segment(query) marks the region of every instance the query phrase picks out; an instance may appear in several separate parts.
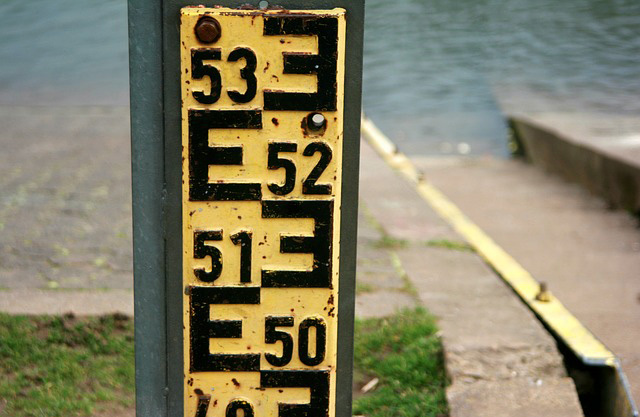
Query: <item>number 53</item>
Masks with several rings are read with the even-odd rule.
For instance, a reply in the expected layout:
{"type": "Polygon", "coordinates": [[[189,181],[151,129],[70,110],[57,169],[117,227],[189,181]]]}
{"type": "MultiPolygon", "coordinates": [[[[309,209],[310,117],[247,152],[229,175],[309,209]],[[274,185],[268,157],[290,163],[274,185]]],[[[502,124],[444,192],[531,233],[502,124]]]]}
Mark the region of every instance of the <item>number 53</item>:
{"type": "MultiPolygon", "coordinates": [[[[201,79],[206,76],[210,79],[211,88],[209,92],[199,91],[193,91],[193,97],[199,102],[205,104],[212,104],[219,100],[221,94],[222,82],[221,76],[219,70],[215,67],[204,63],[205,60],[221,60],[221,50],[217,48],[202,48],[191,50],[192,66],[192,79],[201,79]]],[[[246,91],[243,93],[233,90],[228,90],[227,93],[232,100],[239,103],[246,103],[251,101],[255,97],[257,88],[257,81],[254,73],[256,68],[257,60],[254,52],[248,48],[241,47],[233,50],[228,56],[227,61],[234,62],[244,58],[246,65],[240,71],[241,78],[245,80],[247,85],[246,91]]]]}

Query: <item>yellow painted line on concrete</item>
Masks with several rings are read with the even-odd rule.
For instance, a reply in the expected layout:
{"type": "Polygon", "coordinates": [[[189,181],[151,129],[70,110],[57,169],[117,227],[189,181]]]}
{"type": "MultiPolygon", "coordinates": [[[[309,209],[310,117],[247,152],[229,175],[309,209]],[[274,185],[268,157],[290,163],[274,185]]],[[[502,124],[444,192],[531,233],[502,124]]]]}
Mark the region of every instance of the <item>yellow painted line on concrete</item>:
{"type": "Polygon", "coordinates": [[[549,293],[549,301],[538,301],[536,297],[540,290],[540,285],[527,270],[523,267],[465,215],[460,209],[435,187],[426,181],[422,173],[416,169],[409,159],[367,118],[362,118],[362,135],[390,166],[398,171],[415,186],[418,193],[433,209],[457,231],[513,289],[557,336],[561,338],[584,362],[596,365],[603,365],[618,367],[618,361],[614,354],[609,350],[563,306],[561,302],[549,293]]]}

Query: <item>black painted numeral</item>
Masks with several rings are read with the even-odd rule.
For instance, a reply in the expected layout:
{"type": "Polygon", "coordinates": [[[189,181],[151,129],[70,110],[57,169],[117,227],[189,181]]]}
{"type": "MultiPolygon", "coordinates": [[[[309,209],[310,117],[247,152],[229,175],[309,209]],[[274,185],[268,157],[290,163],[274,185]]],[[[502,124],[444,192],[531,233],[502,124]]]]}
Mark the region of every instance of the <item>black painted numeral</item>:
{"type": "Polygon", "coordinates": [[[220,276],[222,269],[222,255],[219,249],[213,246],[205,245],[206,241],[221,241],[223,236],[221,230],[203,231],[198,230],[194,232],[194,259],[203,259],[208,256],[211,258],[211,271],[207,272],[204,268],[194,268],[195,277],[204,282],[213,282],[220,276]]]}
{"type": "Polygon", "coordinates": [[[254,52],[248,48],[236,48],[228,55],[228,61],[233,62],[237,61],[240,59],[245,59],[246,66],[240,70],[241,77],[246,81],[247,85],[246,91],[242,93],[230,89],[227,93],[232,100],[239,103],[246,103],[251,101],[255,97],[257,88],[257,82],[255,74],[257,60],[254,52]]]}
{"type": "Polygon", "coordinates": [[[281,168],[285,168],[285,181],[283,185],[275,184],[267,184],[270,191],[277,195],[285,195],[293,191],[295,185],[296,167],[293,161],[278,156],[280,152],[297,152],[297,144],[289,142],[268,143],[268,169],[272,170],[276,170],[281,168]]]}
{"type": "Polygon", "coordinates": [[[302,321],[299,327],[299,342],[298,347],[299,353],[299,357],[302,363],[309,366],[314,366],[323,362],[326,350],[326,326],[322,318],[312,317],[302,321]],[[309,346],[310,328],[313,327],[316,329],[315,352],[314,356],[309,356],[309,346]]]}
{"type": "MultiPolygon", "coordinates": [[[[298,354],[301,362],[308,366],[314,366],[323,362],[325,357],[326,349],[326,325],[323,319],[318,317],[310,317],[302,321],[299,326],[298,339],[298,354]],[[316,335],[314,342],[315,352],[311,357],[309,351],[310,343],[310,329],[314,327],[316,335]]],[[[270,365],[279,366],[284,366],[288,364],[292,358],[294,342],[292,335],[286,332],[277,330],[276,327],[293,327],[294,323],[294,318],[290,316],[269,316],[265,318],[265,343],[273,344],[281,340],[282,344],[282,357],[271,353],[265,353],[265,358],[270,365]]]]}
{"type": "Polygon", "coordinates": [[[197,388],[196,393],[198,395],[198,399],[195,417],[206,417],[210,402],[211,398],[211,395],[205,394],[197,388]]]}
{"type": "MultiPolygon", "coordinates": [[[[297,170],[295,164],[292,160],[280,157],[279,153],[284,152],[288,152],[292,153],[297,151],[297,144],[292,142],[273,142],[268,144],[268,158],[267,165],[269,170],[285,169],[285,180],[283,184],[272,183],[268,184],[268,189],[273,193],[277,195],[286,195],[292,192],[295,186],[297,170]]],[[[302,193],[309,195],[331,195],[332,191],[332,184],[317,184],[318,180],[330,163],[332,159],[332,150],[330,146],[324,142],[312,142],[305,147],[303,155],[309,157],[319,152],[321,156],[317,164],[303,181],[302,188],[302,193]]]]}
{"type": "Polygon", "coordinates": [[[278,341],[282,341],[282,356],[278,356],[270,353],[265,353],[265,358],[270,365],[279,366],[283,366],[287,364],[291,361],[293,352],[293,345],[294,343],[291,334],[277,330],[276,327],[293,327],[294,323],[293,317],[287,316],[269,316],[265,318],[265,343],[272,344],[276,343],[278,341]]]}
{"type": "Polygon", "coordinates": [[[229,403],[226,409],[225,417],[254,417],[254,410],[252,405],[247,401],[243,399],[236,399],[229,403]],[[243,414],[238,414],[239,409],[243,411],[243,414]]]}
{"type": "Polygon", "coordinates": [[[303,182],[303,186],[302,190],[303,194],[307,194],[330,195],[332,191],[332,184],[316,184],[319,178],[328,166],[332,158],[332,150],[325,142],[314,142],[307,145],[303,152],[303,156],[311,156],[318,152],[322,153],[320,159],[308,176],[303,182]]]}
{"type": "Polygon", "coordinates": [[[192,79],[201,79],[206,76],[210,79],[211,88],[208,94],[202,91],[193,91],[192,93],[194,98],[199,102],[205,104],[211,104],[216,102],[220,97],[222,83],[220,73],[218,69],[212,66],[204,64],[203,60],[220,60],[221,56],[221,53],[219,49],[205,48],[207,49],[195,49],[191,51],[192,65],[192,79]]]}
{"type": "Polygon", "coordinates": [[[240,257],[240,282],[246,283],[251,282],[252,249],[252,233],[248,231],[241,231],[229,237],[234,245],[240,245],[241,256],[240,257]]]}
{"type": "MultiPolygon", "coordinates": [[[[203,259],[209,256],[211,260],[211,270],[207,272],[205,268],[194,268],[194,273],[197,278],[204,282],[212,282],[219,278],[223,269],[222,255],[221,251],[216,247],[204,244],[207,241],[221,241],[223,238],[223,230],[203,231],[199,230],[194,232],[194,259],[203,259]]],[[[240,246],[240,282],[245,283],[251,282],[252,248],[252,234],[250,231],[242,230],[230,236],[230,239],[234,245],[240,246]]]]}

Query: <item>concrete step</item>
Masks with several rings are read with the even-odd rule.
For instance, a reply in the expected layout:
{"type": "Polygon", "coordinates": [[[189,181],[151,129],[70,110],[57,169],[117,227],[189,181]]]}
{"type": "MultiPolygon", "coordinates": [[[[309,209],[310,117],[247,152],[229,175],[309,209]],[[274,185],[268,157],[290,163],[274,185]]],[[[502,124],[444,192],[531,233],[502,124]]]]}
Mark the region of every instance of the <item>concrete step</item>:
{"type": "Polygon", "coordinates": [[[417,290],[420,301],[438,317],[445,351],[446,364],[451,380],[447,395],[452,416],[583,416],[573,381],[567,376],[554,340],[530,311],[478,256],[459,244],[463,241],[418,195],[409,183],[389,167],[367,144],[363,143],[361,153],[361,200],[393,239],[406,241],[406,245],[396,250],[405,272],[417,290]]]}
{"type": "Polygon", "coordinates": [[[469,159],[449,159],[413,158],[413,162],[425,173],[430,182],[442,190],[475,223],[504,248],[539,281],[545,281],[553,294],[620,359],[631,385],[633,398],[640,399],[640,276],[640,237],[636,219],[624,212],[609,210],[605,202],[577,186],[520,161],[489,158],[469,159]]]}

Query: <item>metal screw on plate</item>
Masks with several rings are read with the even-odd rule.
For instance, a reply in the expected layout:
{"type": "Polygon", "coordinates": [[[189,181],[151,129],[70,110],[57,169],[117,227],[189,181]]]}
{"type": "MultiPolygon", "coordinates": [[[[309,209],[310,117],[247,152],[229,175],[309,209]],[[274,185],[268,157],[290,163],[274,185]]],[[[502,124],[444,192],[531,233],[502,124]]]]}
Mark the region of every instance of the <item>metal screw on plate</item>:
{"type": "Polygon", "coordinates": [[[326,127],[326,120],[324,116],[320,113],[312,113],[307,116],[307,126],[309,130],[317,132],[320,131],[326,127]]]}
{"type": "Polygon", "coordinates": [[[206,16],[199,19],[195,27],[195,33],[197,38],[203,43],[211,43],[216,42],[220,38],[221,34],[221,28],[219,23],[216,19],[206,16]]]}
{"type": "Polygon", "coordinates": [[[544,302],[549,302],[551,299],[551,295],[548,290],[547,285],[544,281],[540,283],[539,291],[535,298],[537,301],[544,302]]]}

